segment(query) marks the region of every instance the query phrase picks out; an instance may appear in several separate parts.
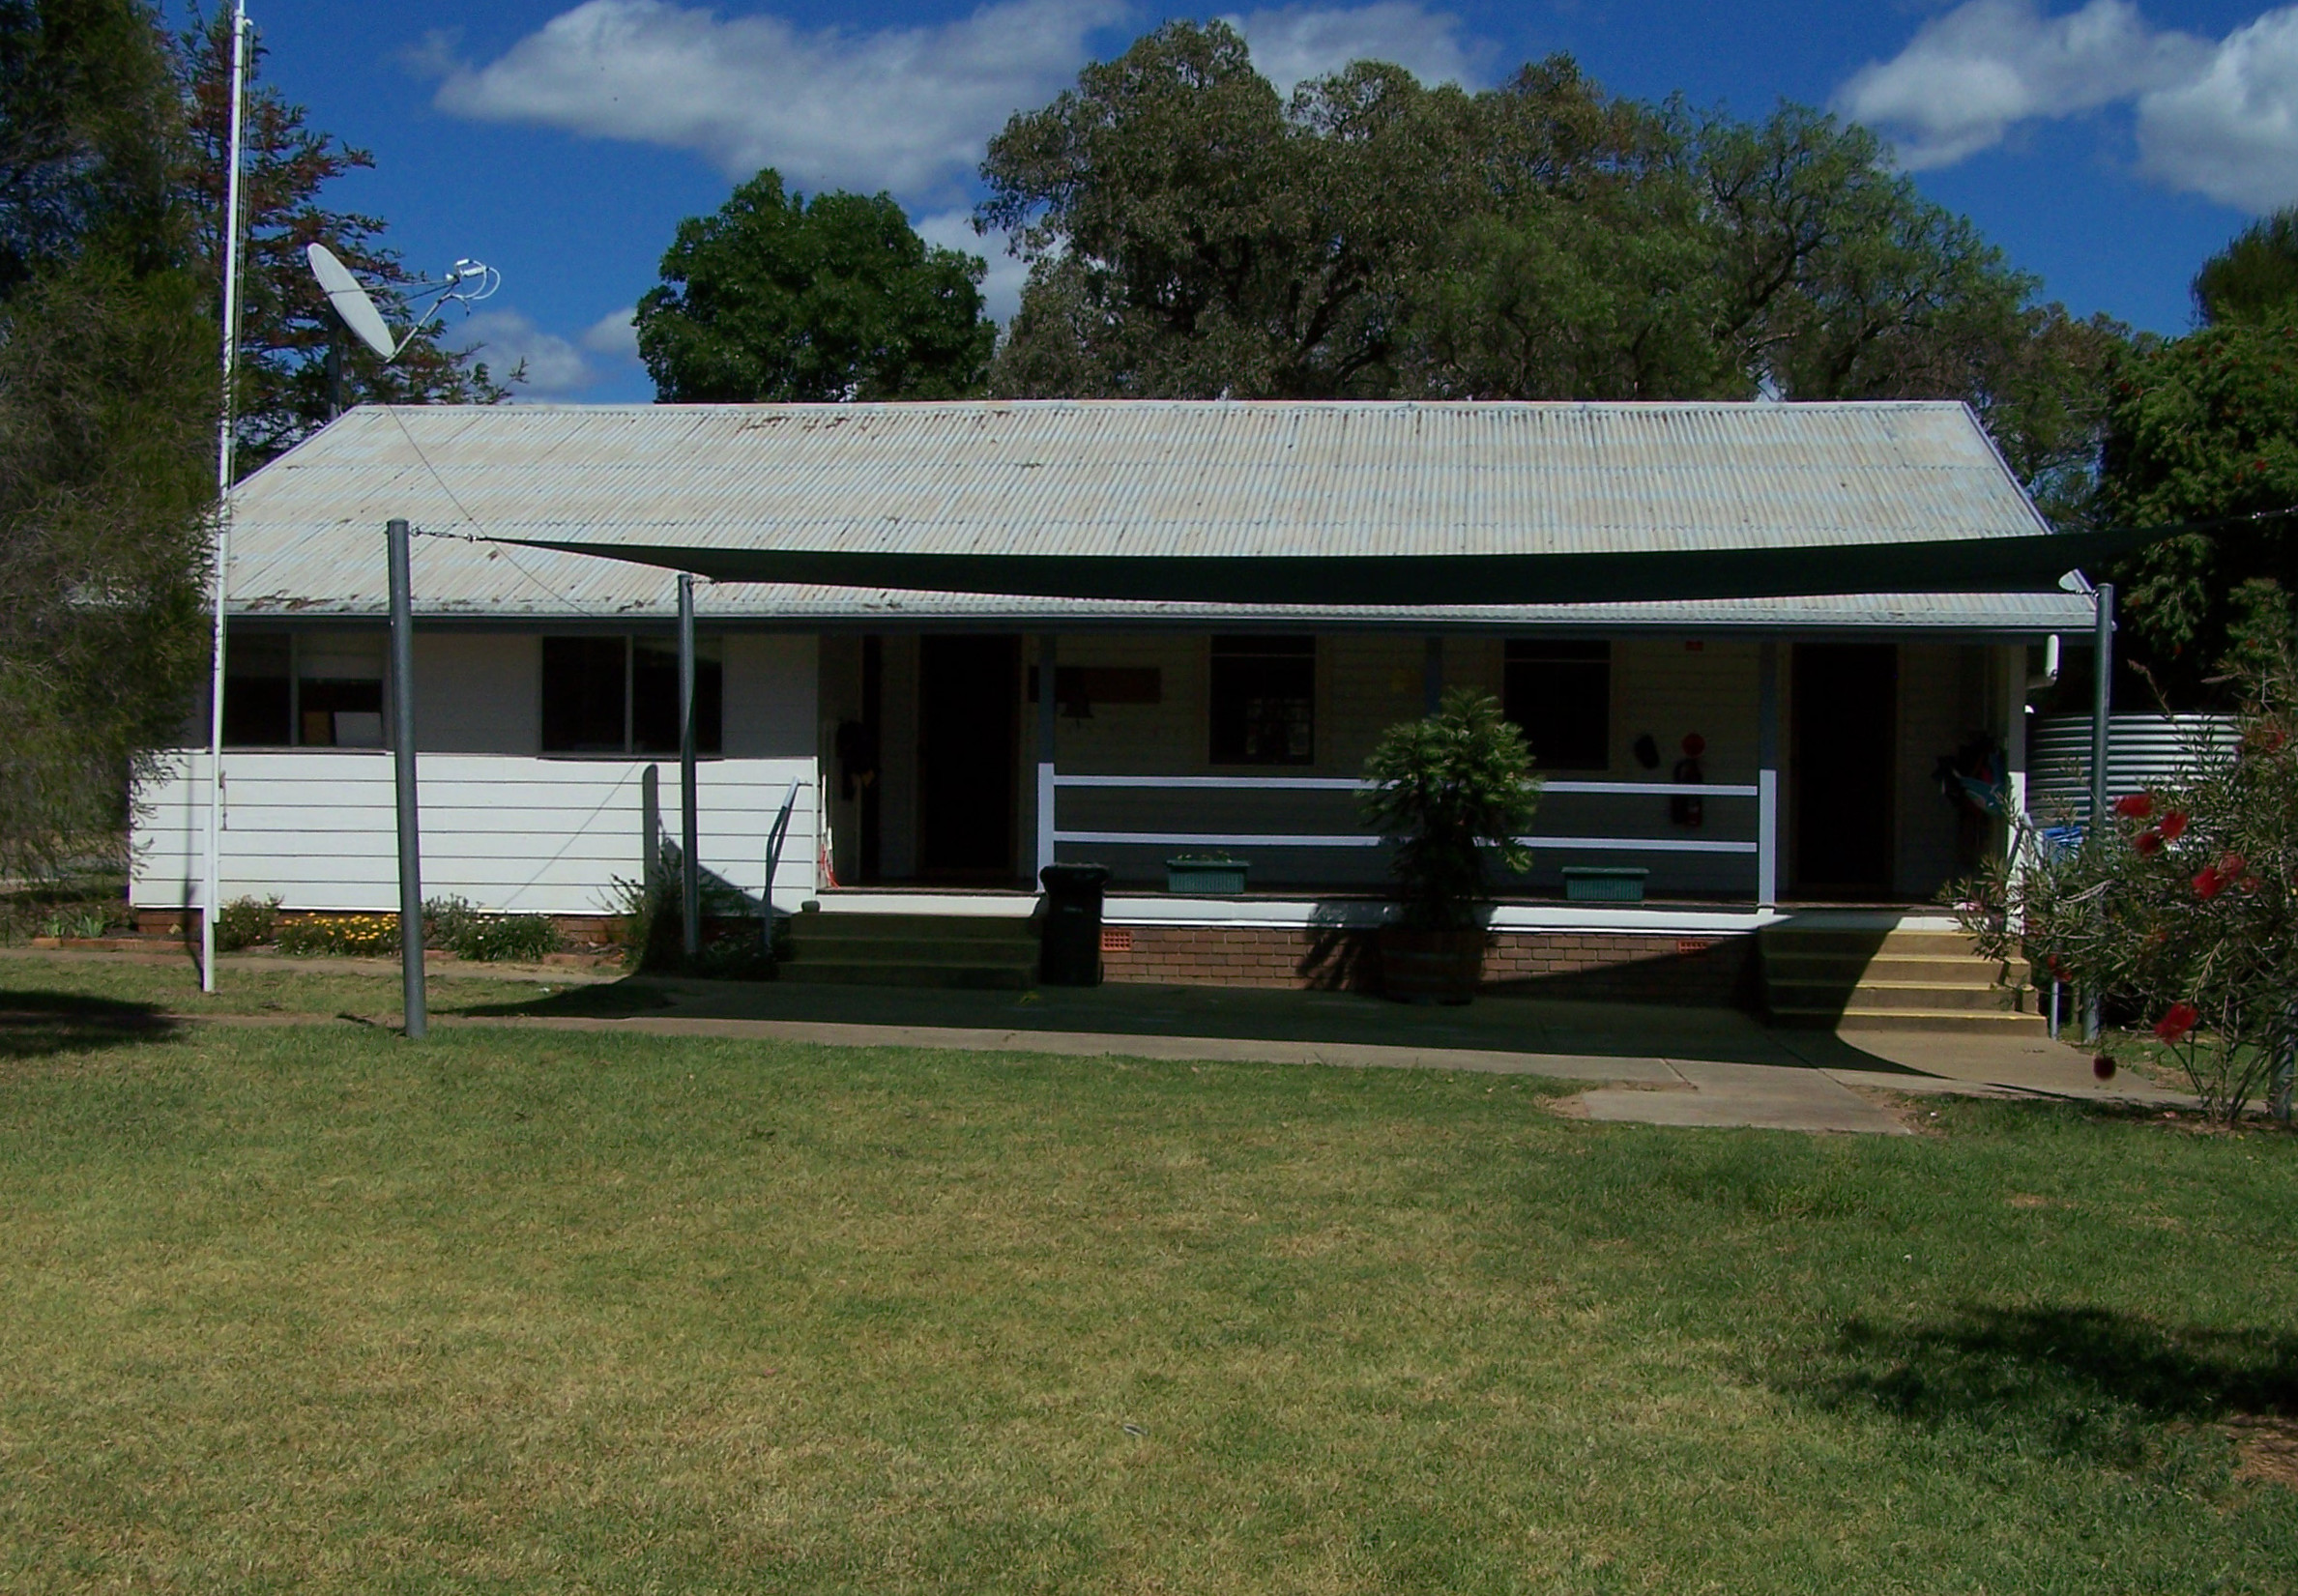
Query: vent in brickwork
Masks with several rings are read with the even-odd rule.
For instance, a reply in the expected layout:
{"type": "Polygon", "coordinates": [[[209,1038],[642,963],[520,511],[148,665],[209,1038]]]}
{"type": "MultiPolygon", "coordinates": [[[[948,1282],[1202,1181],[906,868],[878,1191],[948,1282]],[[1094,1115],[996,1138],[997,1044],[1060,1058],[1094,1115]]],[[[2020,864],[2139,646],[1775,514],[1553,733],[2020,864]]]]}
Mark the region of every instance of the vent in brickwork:
{"type": "Polygon", "coordinates": [[[1103,953],[1117,953],[1131,952],[1133,944],[1132,931],[1128,928],[1105,927],[1101,931],[1100,948],[1103,953]]]}

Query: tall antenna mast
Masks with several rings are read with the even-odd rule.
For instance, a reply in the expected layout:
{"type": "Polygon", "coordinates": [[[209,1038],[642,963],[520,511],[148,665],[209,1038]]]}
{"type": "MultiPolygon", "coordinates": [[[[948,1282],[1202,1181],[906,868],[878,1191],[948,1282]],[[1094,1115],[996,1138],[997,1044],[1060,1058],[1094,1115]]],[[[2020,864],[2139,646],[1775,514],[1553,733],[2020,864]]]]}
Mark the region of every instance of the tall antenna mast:
{"type": "Polygon", "coordinates": [[[202,991],[216,991],[216,928],[221,906],[220,854],[226,613],[236,420],[234,397],[239,321],[239,264],[243,120],[249,23],[244,0],[236,0],[232,27],[232,53],[226,190],[222,222],[221,399],[218,455],[218,499],[215,546],[215,604],[211,691],[211,734],[200,966],[202,991]]]}

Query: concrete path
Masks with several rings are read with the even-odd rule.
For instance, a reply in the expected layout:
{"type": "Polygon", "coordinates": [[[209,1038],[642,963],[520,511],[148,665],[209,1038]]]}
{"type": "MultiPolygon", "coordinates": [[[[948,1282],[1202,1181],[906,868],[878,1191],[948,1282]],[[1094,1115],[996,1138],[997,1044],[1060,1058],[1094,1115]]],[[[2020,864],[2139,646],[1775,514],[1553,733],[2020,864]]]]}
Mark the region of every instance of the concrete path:
{"type": "MultiPolygon", "coordinates": [[[[1591,1084],[1560,1108],[1598,1120],[1884,1134],[1905,1134],[1905,1097],[1943,1093],[2189,1107],[2192,1099],[2131,1074],[2097,1082],[2087,1053],[2037,1037],[1772,1030],[1739,1011],[1494,997],[1462,1008],[1415,1008],[1355,994],[1126,984],[1017,993],[818,986],[603,975],[576,970],[461,965],[433,970],[433,1025],[751,1039],[822,1044],[1527,1074],[1591,1084]],[[506,1001],[457,997],[455,976],[534,980],[538,996],[506,1001]]],[[[396,1027],[395,962],[240,956],[218,966],[227,980],[234,965],[293,974],[363,975],[373,983],[374,1006],[358,1023],[396,1027]]],[[[219,1014],[179,998],[145,1012],[148,1021],[263,1026],[344,1024],[354,1016],[283,1012],[219,1014]]],[[[59,962],[138,960],[137,954],[31,953],[59,962]]]]}

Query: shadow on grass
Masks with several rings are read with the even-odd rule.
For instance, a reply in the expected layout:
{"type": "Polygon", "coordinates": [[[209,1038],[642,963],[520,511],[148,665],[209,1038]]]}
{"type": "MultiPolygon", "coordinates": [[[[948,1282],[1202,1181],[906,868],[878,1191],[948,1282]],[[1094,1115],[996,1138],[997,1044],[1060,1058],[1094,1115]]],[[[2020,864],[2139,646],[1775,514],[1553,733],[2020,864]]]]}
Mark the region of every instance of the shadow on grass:
{"type": "Polygon", "coordinates": [[[1951,1320],[1889,1328],[1857,1317],[1845,1323],[1828,1368],[1801,1383],[1801,1393],[1834,1408],[1864,1407],[1926,1427],[1970,1427],[2054,1451],[2129,1465],[2143,1453],[2143,1429],[2168,1422],[2298,1416],[2298,1335],[2260,1329],[2165,1328],[2130,1316],[2088,1307],[2029,1309],[1966,1308],[1951,1320]]]}
{"type": "Polygon", "coordinates": [[[1638,1059],[1656,1057],[1894,1073],[1911,1073],[1822,1031],[1777,1032],[1734,1009],[1493,997],[1464,1007],[1417,1007],[1352,992],[1116,983],[1091,988],[1043,987],[1028,991],[812,984],[800,981],[717,981],[684,975],[645,974],[526,1000],[473,1003],[452,1011],[470,1017],[688,1018],[1257,1039],[1638,1059]]]}
{"type": "Polygon", "coordinates": [[[151,1004],[49,991],[0,991],[0,1062],[26,1061],[60,1054],[169,1039],[181,1032],[183,1026],[151,1004]]]}

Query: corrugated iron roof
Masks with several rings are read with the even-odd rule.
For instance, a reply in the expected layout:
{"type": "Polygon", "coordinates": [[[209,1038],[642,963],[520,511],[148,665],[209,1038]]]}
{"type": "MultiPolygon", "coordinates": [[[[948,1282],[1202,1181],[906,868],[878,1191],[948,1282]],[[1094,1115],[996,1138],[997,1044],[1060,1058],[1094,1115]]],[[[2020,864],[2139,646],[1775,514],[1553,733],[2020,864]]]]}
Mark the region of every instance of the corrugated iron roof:
{"type": "MultiPolygon", "coordinates": [[[[664,613],[671,582],[660,570],[468,538],[925,554],[1252,557],[1654,554],[2029,538],[2048,533],[1966,408],[1958,404],[1397,404],[1048,401],[886,405],[367,407],[355,410],[241,485],[234,510],[233,609],[244,612],[366,615],[383,611],[382,524],[402,515],[431,535],[416,545],[418,610],[430,615],[612,618],[664,613]]],[[[1180,619],[1277,615],[1376,621],[1438,616],[1428,606],[1288,606],[1026,598],[740,583],[707,589],[705,614],[783,618],[1180,619]]],[[[1440,612],[1464,624],[1556,616],[1557,624],[1773,624],[1818,606],[1842,624],[2053,626],[2080,624],[2058,595],[2023,595],[2008,606],[1979,596],[1478,607],[1469,591],[1440,612]]]]}

